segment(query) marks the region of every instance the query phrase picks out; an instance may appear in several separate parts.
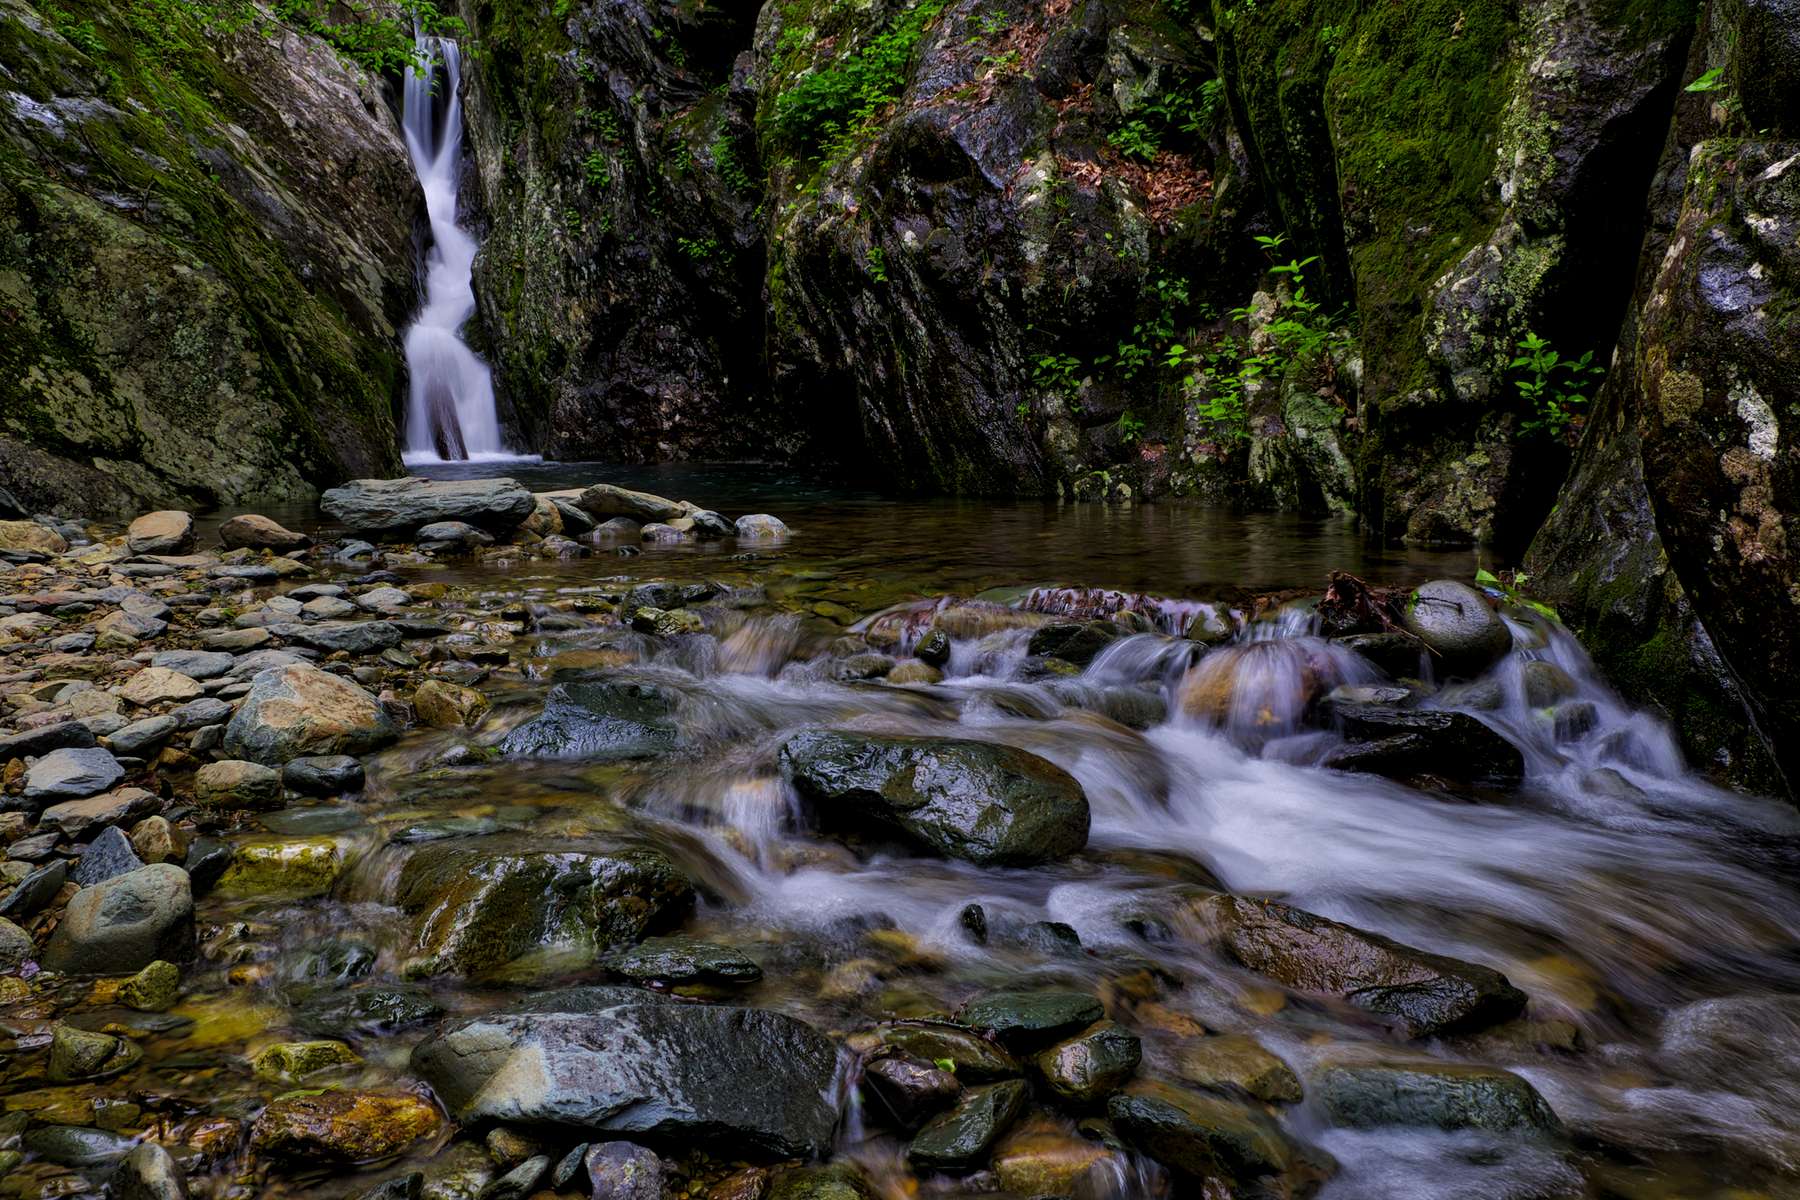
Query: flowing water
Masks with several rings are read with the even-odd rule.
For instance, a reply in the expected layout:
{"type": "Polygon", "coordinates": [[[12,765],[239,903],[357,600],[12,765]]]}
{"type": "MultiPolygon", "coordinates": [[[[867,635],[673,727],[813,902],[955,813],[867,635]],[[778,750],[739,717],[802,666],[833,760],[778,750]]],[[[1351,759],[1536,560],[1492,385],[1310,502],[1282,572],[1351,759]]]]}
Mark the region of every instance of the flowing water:
{"type": "Polygon", "coordinates": [[[502,439],[490,369],[463,340],[461,331],[476,309],[471,275],[478,244],[458,222],[463,127],[460,98],[460,52],[456,41],[418,34],[416,56],[422,65],[406,67],[403,98],[403,127],[408,150],[425,197],[432,241],[425,260],[424,303],[403,341],[411,384],[404,432],[405,460],[410,464],[456,460],[489,461],[511,458],[502,439]]]}
{"type": "MultiPolygon", "coordinates": [[[[946,1012],[983,987],[1065,984],[1090,990],[1145,1041],[1142,1075],[1181,1079],[1183,1055],[1202,1031],[1248,1034],[1307,1078],[1310,1065],[1355,1051],[1508,1067],[1533,1083],[1571,1132],[1564,1140],[1465,1130],[1336,1127],[1310,1096],[1279,1111],[1284,1127],[1338,1160],[1326,1198],[1719,1197],[1800,1195],[1800,976],[1791,808],[1715,788],[1685,769],[1668,729],[1615,697],[1568,633],[1527,609],[1509,612],[1514,649],[1478,682],[1429,690],[1425,705],[1467,711],[1523,750],[1526,781],[1507,792],[1407,785],[1321,766],[1343,737],[1299,699],[1309,671],[1352,687],[1382,678],[1366,661],[1322,640],[1304,606],[1251,614],[1242,590],[1317,585],[1336,566],[1400,583],[1473,573],[1469,555],[1373,552],[1340,527],[1178,508],[897,503],[719,472],[681,477],[780,513],[795,529],[787,542],[746,553],[707,547],[649,548],[639,555],[401,569],[413,581],[451,581],[447,607],[469,642],[507,652],[480,681],[496,711],[475,735],[417,731],[374,760],[360,800],[293,808],[262,818],[270,834],[334,838],[350,866],[324,898],[208,902],[213,995],[181,1010],[201,1021],[163,1046],[167,1061],[198,1071],[294,1023],[323,947],[366,946],[374,979],[402,977],[412,929],[391,905],[398,864],[419,840],[473,830],[514,830],[548,844],[596,831],[654,841],[699,881],[704,898],[686,932],[744,949],[766,972],[742,997],[851,1037],[881,1020],[946,1012]],[[976,867],[878,843],[846,843],[811,827],[776,767],[775,750],[793,730],[823,726],[992,740],[1048,757],[1082,782],[1093,809],[1090,846],[1069,861],[1029,869],[976,867]],[[1406,1044],[1359,1010],[1279,988],[1222,958],[1195,917],[1194,898],[1213,890],[1276,899],[1428,950],[1497,967],[1532,998],[1527,1019],[1489,1032],[1406,1044]],[[601,766],[571,760],[443,766],[443,753],[465,740],[489,745],[536,710],[557,667],[585,665],[601,650],[621,673],[683,693],[684,751],[663,760],[601,766]],[[957,633],[941,682],[900,686],[842,679],[842,629],[897,632],[902,648],[933,619],[957,633]],[[621,629],[592,603],[645,578],[713,579],[704,634],[662,641],[621,629]],[[1038,610],[1127,613],[1135,628],[1075,677],[1045,673],[1024,649],[1038,610]],[[1549,661],[1573,682],[1559,713],[1527,699],[1527,664],[1549,661]],[[1211,651],[1179,635],[1200,612],[1244,627],[1211,651]],[[1232,703],[1190,716],[1181,697],[1223,670],[1232,703]],[[987,944],[972,941],[963,914],[974,903],[986,912],[987,944]],[[946,604],[987,588],[986,602],[946,604]]],[[[867,1167],[887,1196],[1006,1194],[994,1177],[912,1179],[899,1141],[851,1107],[838,1151],[867,1167]]],[[[1147,1158],[1101,1146],[1075,1192],[1092,1200],[1186,1195],[1147,1158]]],[[[451,1011],[485,1008],[527,989],[603,974],[586,961],[547,964],[498,988],[436,980],[432,998],[451,1011]]],[[[364,1043],[370,1078],[403,1074],[409,1033],[364,1043]]],[[[1017,1136],[1062,1148],[1085,1145],[1071,1120],[1040,1114],[1017,1136]]],[[[379,1175],[304,1181],[306,1195],[351,1194],[379,1175]]]]}

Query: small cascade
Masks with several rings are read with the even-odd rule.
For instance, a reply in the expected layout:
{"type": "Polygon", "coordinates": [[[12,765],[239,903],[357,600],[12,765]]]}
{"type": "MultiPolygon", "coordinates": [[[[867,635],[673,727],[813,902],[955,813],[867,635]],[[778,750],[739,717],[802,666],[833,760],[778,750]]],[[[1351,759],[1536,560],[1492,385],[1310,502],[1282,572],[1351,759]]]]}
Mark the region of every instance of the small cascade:
{"type": "Polygon", "coordinates": [[[456,221],[463,131],[459,96],[460,58],[456,42],[419,33],[416,57],[423,67],[409,66],[405,72],[403,124],[407,147],[426,200],[433,245],[426,256],[425,302],[403,340],[411,383],[404,433],[404,458],[407,463],[512,458],[502,441],[490,369],[462,339],[462,329],[476,308],[471,276],[477,243],[456,221]]]}

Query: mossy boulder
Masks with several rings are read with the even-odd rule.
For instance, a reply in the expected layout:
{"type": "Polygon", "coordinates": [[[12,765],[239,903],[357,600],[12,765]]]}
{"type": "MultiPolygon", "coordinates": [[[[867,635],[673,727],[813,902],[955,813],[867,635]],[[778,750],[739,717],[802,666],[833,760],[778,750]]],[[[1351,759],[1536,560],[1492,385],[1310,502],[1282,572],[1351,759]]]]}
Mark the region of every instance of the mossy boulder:
{"type": "Polygon", "coordinates": [[[275,1158],[316,1163],[354,1164],[385,1158],[436,1132],[443,1124],[440,1112],[429,1100],[407,1092],[327,1091],[314,1094],[287,1094],[272,1101],[250,1126],[249,1145],[258,1153],[275,1158]]]}

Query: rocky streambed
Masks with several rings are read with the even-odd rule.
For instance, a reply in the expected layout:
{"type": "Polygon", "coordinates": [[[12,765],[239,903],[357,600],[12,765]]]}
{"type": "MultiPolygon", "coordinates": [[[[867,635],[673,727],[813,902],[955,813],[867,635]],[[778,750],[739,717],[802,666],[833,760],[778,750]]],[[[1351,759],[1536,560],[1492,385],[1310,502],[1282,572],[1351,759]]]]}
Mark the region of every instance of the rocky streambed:
{"type": "Polygon", "coordinates": [[[358,482],[325,495],[331,527],[306,534],[249,514],[203,529],[185,512],[150,513],[122,531],[27,521],[1,524],[0,1196],[730,1197],[1634,1197],[1792,1195],[1800,1149],[1791,1070],[1800,1054],[1791,809],[1715,788],[1684,769],[1668,729],[1619,702],[1560,625],[1497,581],[1289,577],[1293,590],[1087,587],[1142,579],[1016,577],[1013,586],[955,595],[887,575],[866,557],[818,551],[833,511],[728,514],[608,484],[537,493],[508,480],[358,482]]]}

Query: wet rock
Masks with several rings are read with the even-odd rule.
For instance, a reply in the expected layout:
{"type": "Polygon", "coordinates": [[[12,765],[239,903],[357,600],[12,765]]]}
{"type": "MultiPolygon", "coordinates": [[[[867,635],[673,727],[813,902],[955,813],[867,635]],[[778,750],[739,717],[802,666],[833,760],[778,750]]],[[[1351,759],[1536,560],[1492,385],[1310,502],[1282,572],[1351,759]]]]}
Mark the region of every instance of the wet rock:
{"type": "Polygon", "coordinates": [[[179,961],[191,956],[193,945],[193,903],[186,871],[167,863],[148,866],[80,890],[70,901],[42,956],[46,967],[69,974],[123,974],[137,971],[158,958],[179,961]]]}
{"type": "Polygon", "coordinates": [[[1358,1007],[1398,1020],[1414,1037],[1484,1027],[1519,1015],[1527,996],[1491,968],[1425,952],[1286,905],[1213,894],[1196,903],[1196,914],[1210,926],[1225,951],[1243,966],[1297,990],[1334,995],[1358,1007]]]}
{"type": "Polygon", "coordinates": [[[575,501],[577,507],[600,521],[623,517],[642,523],[670,521],[684,516],[686,511],[680,504],[655,495],[602,483],[585,489],[575,501]]]}
{"type": "Polygon", "coordinates": [[[360,1163],[397,1153],[440,1128],[441,1118],[436,1108],[420,1097],[406,1093],[336,1091],[310,1095],[288,1095],[271,1102],[257,1118],[250,1129],[250,1146],[269,1156],[314,1162],[360,1163]]]}
{"type": "Polygon", "coordinates": [[[204,690],[198,681],[176,671],[161,667],[150,666],[138,671],[119,689],[119,694],[124,700],[141,707],[149,707],[164,703],[188,701],[201,696],[204,690]]]}
{"type": "Polygon", "coordinates": [[[324,894],[346,868],[344,848],[330,835],[308,838],[272,838],[249,840],[236,844],[230,863],[215,885],[216,892],[226,897],[295,898],[324,894]]]}
{"type": "Polygon", "coordinates": [[[194,521],[192,515],[184,511],[164,510],[144,514],[131,522],[127,531],[127,547],[134,555],[181,555],[191,551],[195,544],[194,521]]]}
{"type": "Polygon", "coordinates": [[[480,691],[438,679],[427,679],[415,691],[412,702],[420,723],[433,728],[467,728],[476,726],[492,705],[480,691]]]}
{"type": "Polygon", "coordinates": [[[201,837],[192,842],[182,864],[183,868],[189,872],[192,889],[196,895],[204,895],[211,890],[232,860],[233,852],[230,844],[217,838],[201,837]]]}
{"type": "Polygon", "coordinates": [[[779,751],[782,768],[816,817],[829,826],[870,826],[901,835],[945,855],[984,865],[1034,865],[1077,853],[1086,843],[1089,820],[1088,801],[1078,782],[1057,766],[1027,752],[989,742],[807,730],[790,738],[779,751]]]}
{"type": "Polygon", "coordinates": [[[898,1128],[909,1131],[914,1130],[956,1101],[962,1089],[955,1074],[930,1062],[905,1054],[890,1054],[868,1063],[862,1072],[862,1086],[877,1102],[876,1114],[884,1111],[898,1128]]]}
{"type": "Polygon", "coordinates": [[[676,692],[652,683],[625,679],[556,684],[548,694],[542,715],[516,728],[501,744],[502,753],[518,756],[592,759],[601,762],[661,756],[676,748],[679,731],[674,717],[681,700],[676,692]]]}
{"type": "Polygon", "coordinates": [[[1023,1071],[1021,1064],[1006,1050],[982,1037],[974,1030],[943,1021],[906,1021],[883,1026],[878,1032],[883,1043],[915,1058],[934,1063],[950,1063],[949,1069],[963,1083],[987,1082],[1019,1076],[1023,1071]]]}
{"type": "Polygon", "coordinates": [[[1101,1100],[1127,1082],[1136,1071],[1142,1056],[1141,1042],[1137,1036],[1110,1021],[1102,1021],[1086,1031],[1042,1051],[1033,1061],[1046,1086],[1055,1096],[1078,1105],[1088,1105],[1101,1100]]]}
{"type": "Polygon", "coordinates": [[[852,655],[836,663],[831,670],[833,678],[842,682],[856,682],[882,678],[888,675],[896,665],[896,661],[888,655],[877,653],[865,653],[852,655]]]}
{"type": "Polygon", "coordinates": [[[108,1034],[89,1031],[59,1023],[53,1029],[47,1073],[51,1082],[66,1083],[74,1081],[103,1079],[126,1071],[142,1060],[142,1051],[128,1040],[108,1034]]]}
{"type": "Polygon", "coordinates": [[[26,800],[42,804],[89,797],[111,788],[124,777],[124,770],[111,752],[97,747],[81,749],[60,749],[49,752],[28,768],[25,777],[24,796],[26,800]]]}
{"type": "Polygon", "coordinates": [[[736,526],[718,513],[710,510],[695,510],[688,515],[692,522],[694,532],[704,538],[722,538],[736,536],[736,526]]]}
{"type": "Polygon", "coordinates": [[[1525,773],[1522,751],[1469,713],[1430,709],[1409,709],[1384,706],[1344,704],[1333,709],[1351,743],[1328,754],[1324,765],[1335,769],[1361,772],[1399,779],[1432,776],[1461,781],[1508,785],[1519,783],[1525,773]]]}
{"type": "Polygon", "coordinates": [[[468,523],[459,521],[437,521],[421,527],[415,535],[418,543],[466,549],[493,544],[495,540],[492,535],[468,523]]]}
{"type": "Polygon", "coordinates": [[[1549,707],[1574,695],[1578,686],[1570,674],[1552,661],[1534,659],[1524,663],[1521,669],[1521,678],[1527,704],[1535,708],[1549,707]]]}
{"type": "Polygon", "coordinates": [[[1412,593],[1402,610],[1403,625],[1431,651],[1440,673],[1467,676],[1476,676],[1510,650],[1512,637],[1488,596],[1470,586],[1450,579],[1427,582],[1412,593]]]}
{"type": "Polygon", "coordinates": [[[172,1007],[179,996],[181,977],[179,969],[171,962],[160,960],[151,963],[122,983],[117,993],[117,1000],[126,1007],[145,1012],[162,1012],[172,1007]]]}
{"type": "Polygon", "coordinates": [[[276,1043],[263,1048],[250,1059],[252,1071],[257,1078],[278,1083],[291,1083],[327,1070],[360,1064],[363,1059],[342,1042],[322,1040],[318,1041],[276,1043]]]}
{"type": "Polygon", "coordinates": [[[1063,990],[997,991],[984,994],[964,1004],[957,1014],[963,1024],[988,1031],[1011,1051],[1040,1047],[1083,1029],[1104,1017],[1104,1008],[1088,993],[1063,990]]]}
{"type": "Polygon", "coordinates": [[[50,904],[67,881],[68,865],[66,860],[58,859],[31,872],[0,902],[0,916],[20,921],[34,915],[50,904]]]}
{"type": "Polygon", "coordinates": [[[307,1032],[330,1037],[345,1035],[382,1036],[431,1021],[443,1015],[444,1009],[426,990],[412,985],[377,985],[346,990],[334,987],[309,997],[296,1012],[296,1024],[307,1032]]]}
{"type": "Polygon", "coordinates": [[[967,1171],[983,1165],[994,1145],[1024,1111],[1029,1099],[1029,1087],[1023,1080],[1011,1080],[971,1089],[955,1107],[926,1124],[914,1138],[908,1149],[908,1161],[918,1169],[942,1171],[967,1171]]]}
{"type": "Polygon", "coordinates": [[[267,517],[255,514],[242,514],[226,521],[218,528],[221,541],[227,549],[247,548],[268,549],[276,553],[284,553],[309,547],[312,539],[306,535],[289,530],[267,517]]]}
{"type": "Polygon", "coordinates": [[[1084,667],[1121,636],[1123,631],[1110,620],[1072,623],[1058,623],[1042,626],[1033,633],[1028,644],[1028,652],[1033,655],[1053,657],[1084,667]]]}
{"type": "Polygon", "coordinates": [[[1336,1168],[1325,1154],[1292,1140],[1274,1121],[1239,1103],[1152,1082],[1138,1082],[1108,1101],[1108,1116],[1124,1140],[1171,1169],[1193,1179],[1219,1179],[1233,1185],[1253,1187],[1272,1176],[1284,1190],[1272,1194],[1307,1195],[1336,1168]]]}
{"type": "Polygon", "coordinates": [[[1303,1094],[1299,1079],[1290,1067],[1247,1034],[1227,1034],[1190,1040],[1180,1047],[1175,1060],[1175,1071],[1184,1081],[1217,1091],[1241,1091],[1264,1102],[1299,1102],[1303,1094]]]}
{"type": "Polygon", "coordinates": [[[939,669],[921,661],[914,660],[899,662],[886,676],[887,682],[894,685],[921,684],[935,684],[942,681],[943,675],[939,669]]]}
{"type": "Polygon", "coordinates": [[[1334,1123],[1350,1127],[1410,1126],[1447,1130],[1476,1129],[1498,1134],[1531,1133],[1561,1135],[1563,1126],[1539,1093],[1521,1076],[1497,1068],[1423,1060],[1400,1062],[1327,1062],[1308,1075],[1313,1094],[1334,1123]]]}
{"type": "Polygon", "coordinates": [[[149,757],[180,729],[179,719],[171,714],[145,718],[122,727],[106,737],[108,749],[117,755],[149,757]]]}
{"type": "Polygon", "coordinates": [[[650,937],[619,956],[609,965],[615,973],[636,981],[662,983],[678,987],[695,984],[741,986],[756,982],[763,977],[762,968],[753,960],[731,947],[680,936],[650,937]]]}
{"type": "Polygon", "coordinates": [[[161,1145],[147,1141],[135,1147],[119,1164],[109,1181],[112,1200],[188,1200],[189,1194],[185,1175],[171,1153],[161,1145]]]}
{"type": "Polygon", "coordinates": [[[734,525],[734,531],[737,539],[755,541],[785,539],[789,533],[788,527],[779,519],[767,514],[752,514],[738,517],[734,525]]]}
{"type": "Polygon", "coordinates": [[[400,872],[394,902],[419,920],[409,972],[426,975],[452,971],[471,976],[496,971],[527,955],[557,955],[571,962],[592,963],[610,948],[635,942],[647,932],[675,921],[693,902],[693,886],[661,852],[569,838],[540,842],[521,836],[504,835],[488,838],[429,843],[415,849],[400,872]]]}
{"type": "Polygon", "coordinates": [[[1035,1197],[1062,1197],[1106,1194],[1109,1181],[1125,1177],[1123,1157],[1116,1145],[1108,1145],[1069,1133],[1052,1123],[1028,1120],[1015,1127],[996,1148],[992,1156],[995,1178],[1003,1190],[1013,1195],[1035,1197]]]}
{"type": "Polygon", "coordinates": [[[307,664],[292,664],[259,672],[226,730],[224,747],[233,756],[275,766],[294,758],[333,754],[364,754],[388,744],[398,735],[394,724],[376,700],[357,685],[307,664]]]}
{"type": "Polygon", "coordinates": [[[365,777],[364,768],[359,760],[348,755],[324,755],[298,758],[289,761],[282,767],[282,781],[285,786],[295,791],[311,795],[328,796],[360,791],[364,787],[365,777]]]}
{"type": "Polygon", "coordinates": [[[258,763],[241,760],[225,760],[204,764],[195,775],[195,800],[208,808],[268,811],[281,807],[283,800],[281,772],[258,763]]]}
{"type": "Polygon", "coordinates": [[[663,1200],[666,1173],[663,1162],[654,1152],[630,1142],[618,1141],[589,1146],[581,1159],[587,1176],[591,1200],[663,1200]]]}
{"type": "Polygon", "coordinates": [[[90,844],[77,862],[72,874],[74,881],[82,887],[89,887],[135,870],[145,865],[135,852],[128,838],[118,826],[108,826],[90,844]]]}
{"type": "Polygon", "coordinates": [[[531,1193],[551,1168],[551,1158],[540,1155],[527,1159],[487,1185],[477,1195],[477,1200],[522,1200],[531,1193]]]}
{"type": "Polygon", "coordinates": [[[136,1145],[136,1139],[125,1135],[95,1128],[50,1124],[30,1129],[22,1136],[21,1145],[26,1151],[58,1164],[79,1168],[104,1166],[124,1159],[136,1145]]]}
{"type": "Polygon", "coordinates": [[[39,816],[39,830],[55,830],[74,840],[82,840],[111,825],[126,824],[158,807],[160,803],[153,794],[140,788],[127,787],[83,799],[64,801],[46,808],[39,816]]]}
{"type": "Polygon", "coordinates": [[[321,509],[363,537],[401,536],[438,521],[462,521],[499,534],[508,533],[532,515],[537,503],[531,492],[512,479],[434,480],[411,477],[391,480],[361,479],[325,491],[320,498],[321,509]]]}
{"type": "Polygon", "coordinates": [[[28,933],[10,920],[0,917],[0,972],[16,971],[21,965],[33,957],[35,950],[33,939],[28,933]]]}
{"type": "Polygon", "coordinates": [[[948,663],[952,650],[952,643],[949,635],[942,630],[934,628],[926,632],[920,639],[914,649],[915,658],[932,666],[941,668],[948,663]]]}
{"type": "MultiPolygon", "coordinates": [[[[780,1173],[768,1187],[766,1200],[876,1200],[878,1193],[858,1167],[849,1163],[835,1163],[830,1165],[801,1167],[780,1173]]],[[[742,1200],[750,1200],[762,1194],[760,1188],[754,1187],[747,1195],[740,1193],[742,1200]]],[[[720,1197],[719,1200],[739,1200],[739,1197],[720,1197]]]]}
{"type": "Polygon", "coordinates": [[[753,1009],[693,1006],[669,1002],[618,1003],[618,989],[578,989],[541,996],[526,1006],[451,1023],[417,1046],[412,1063],[462,1123],[503,1122],[710,1144],[732,1152],[812,1157],[829,1149],[837,1115],[825,1099],[836,1073],[836,1048],[830,1040],[791,1016],[753,1009]]]}

